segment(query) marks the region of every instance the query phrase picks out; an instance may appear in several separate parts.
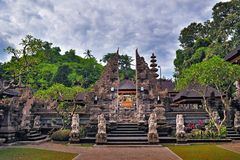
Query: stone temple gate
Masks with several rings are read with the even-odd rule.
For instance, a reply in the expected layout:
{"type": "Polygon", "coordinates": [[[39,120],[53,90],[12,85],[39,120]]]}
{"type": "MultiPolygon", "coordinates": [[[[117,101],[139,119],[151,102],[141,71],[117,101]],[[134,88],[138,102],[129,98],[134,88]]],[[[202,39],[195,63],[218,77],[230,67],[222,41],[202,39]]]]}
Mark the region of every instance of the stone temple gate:
{"type": "Polygon", "coordinates": [[[152,55],[152,63],[151,65],[152,69],[149,68],[143,57],[139,57],[138,50],[136,50],[136,77],[134,81],[127,79],[120,81],[119,76],[119,66],[118,68],[119,60],[119,55],[118,51],[108,62],[103,73],[101,78],[97,81],[91,98],[93,102],[91,109],[91,115],[93,120],[99,112],[103,112],[109,121],[126,122],[137,122],[144,119],[146,113],[152,111],[150,110],[156,107],[151,107],[151,105],[157,105],[160,98],[159,89],[157,84],[158,82],[156,78],[158,76],[155,62],[156,62],[154,55],[152,55]]]}

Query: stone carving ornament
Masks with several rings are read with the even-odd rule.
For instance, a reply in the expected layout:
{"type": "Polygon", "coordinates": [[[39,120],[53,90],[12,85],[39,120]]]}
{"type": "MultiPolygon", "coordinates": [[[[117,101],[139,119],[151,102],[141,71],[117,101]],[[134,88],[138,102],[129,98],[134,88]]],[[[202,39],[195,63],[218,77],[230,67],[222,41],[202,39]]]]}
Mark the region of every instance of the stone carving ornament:
{"type": "Polygon", "coordinates": [[[74,142],[78,142],[80,139],[79,124],[79,115],[77,114],[73,114],[72,118],[72,122],[71,127],[72,129],[70,133],[70,141],[74,142]]]}

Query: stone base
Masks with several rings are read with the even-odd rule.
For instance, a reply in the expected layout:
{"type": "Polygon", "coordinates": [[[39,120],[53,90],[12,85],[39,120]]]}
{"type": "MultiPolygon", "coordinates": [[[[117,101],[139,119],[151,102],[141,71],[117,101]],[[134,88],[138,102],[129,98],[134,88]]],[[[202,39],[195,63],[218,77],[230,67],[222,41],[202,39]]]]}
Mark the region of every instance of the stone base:
{"type": "Polygon", "coordinates": [[[187,139],[181,138],[183,139],[179,138],[179,140],[177,137],[177,143],[180,144],[186,144],[187,143],[187,139]]]}
{"type": "Polygon", "coordinates": [[[75,143],[80,141],[80,137],[79,133],[70,133],[70,136],[69,141],[74,143],[75,141],[75,143]]]}
{"type": "Polygon", "coordinates": [[[97,133],[96,138],[96,143],[99,144],[103,144],[107,143],[107,137],[106,133],[97,133]]]}
{"type": "Polygon", "coordinates": [[[158,133],[148,133],[148,142],[151,144],[155,144],[159,143],[159,140],[158,133]]]}

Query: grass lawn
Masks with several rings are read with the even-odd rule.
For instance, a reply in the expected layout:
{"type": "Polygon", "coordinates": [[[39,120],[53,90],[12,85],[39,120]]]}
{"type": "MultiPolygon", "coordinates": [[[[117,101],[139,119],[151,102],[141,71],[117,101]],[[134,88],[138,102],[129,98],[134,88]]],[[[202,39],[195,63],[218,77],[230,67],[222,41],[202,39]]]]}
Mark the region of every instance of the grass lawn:
{"type": "Polygon", "coordinates": [[[217,145],[213,145],[205,144],[207,145],[202,144],[204,145],[193,145],[185,146],[181,145],[181,146],[170,145],[166,146],[169,148],[184,160],[240,160],[240,154],[235,153],[216,146],[217,145]]]}
{"type": "Polygon", "coordinates": [[[75,156],[76,158],[77,154],[61,152],[52,151],[36,149],[28,148],[7,148],[5,149],[0,149],[0,160],[72,160],[75,156]]]}

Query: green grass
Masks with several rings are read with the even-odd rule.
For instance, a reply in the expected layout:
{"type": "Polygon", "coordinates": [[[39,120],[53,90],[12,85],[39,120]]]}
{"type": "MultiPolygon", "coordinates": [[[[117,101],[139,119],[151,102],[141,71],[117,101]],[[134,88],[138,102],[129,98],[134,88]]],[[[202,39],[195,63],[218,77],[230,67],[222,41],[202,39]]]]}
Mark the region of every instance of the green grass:
{"type": "Polygon", "coordinates": [[[206,144],[208,145],[194,145],[182,146],[184,145],[179,146],[175,146],[171,145],[167,146],[169,148],[184,160],[240,160],[240,154],[235,153],[216,146],[217,145],[210,145],[206,144]]]}
{"type": "Polygon", "coordinates": [[[28,148],[8,148],[4,149],[0,149],[0,160],[72,160],[75,156],[76,158],[77,154],[61,152],[44,150],[28,148]]]}

